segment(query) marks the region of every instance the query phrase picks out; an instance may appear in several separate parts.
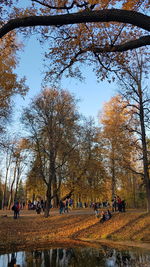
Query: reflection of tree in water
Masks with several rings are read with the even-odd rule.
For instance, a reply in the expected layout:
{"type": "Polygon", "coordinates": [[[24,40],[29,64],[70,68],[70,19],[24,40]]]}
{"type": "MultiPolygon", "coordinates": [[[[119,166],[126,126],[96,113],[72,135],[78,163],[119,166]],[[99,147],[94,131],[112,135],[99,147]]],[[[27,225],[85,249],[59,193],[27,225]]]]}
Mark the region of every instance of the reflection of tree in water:
{"type": "Polygon", "coordinates": [[[77,249],[75,254],[76,260],[76,265],[74,266],[84,267],[105,266],[105,259],[104,259],[102,251],[100,249],[88,248],[80,248],[82,249],[77,249]]]}
{"type": "Polygon", "coordinates": [[[103,249],[105,256],[106,261],[106,265],[104,266],[111,267],[133,267],[149,267],[150,265],[150,257],[149,253],[146,253],[146,254],[139,249],[124,250],[120,251],[117,249],[110,248],[105,246],[103,246],[103,249]]]}
{"type": "Polygon", "coordinates": [[[43,252],[44,258],[44,263],[46,267],[51,266],[51,250],[49,251],[45,251],[43,252]]]}
{"type": "Polygon", "coordinates": [[[41,265],[43,261],[42,258],[42,251],[41,251],[35,250],[37,251],[25,252],[26,257],[25,258],[25,262],[27,263],[27,267],[39,267],[43,266],[41,265]]]}
{"type": "Polygon", "coordinates": [[[70,248],[66,249],[60,248],[40,251],[38,250],[30,252],[19,252],[10,254],[2,255],[0,257],[0,267],[2,262],[4,262],[4,258],[5,260],[7,256],[7,262],[6,266],[12,267],[16,264],[20,263],[20,260],[22,260],[20,266],[31,267],[50,267],[48,266],[57,267],[68,267],[66,266],[73,267],[109,267],[150,267],[150,256],[149,252],[143,251],[140,249],[120,250],[112,248],[102,245],[99,249],[89,248],[90,247],[82,248],[73,248],[75,249],[70,248]],[[2,261],[1,260],[2,257],[2,261]]]}
{"type": "Polygon", "coordinates": [[[74,250],[72,248],[68,249],[64,249],[60,248],[62,249],[56,249],[52,250],[51,262],[52,266],[56,267],[59,266],[59,267],[70,266],[70,263],[71,261],[74,257],[74,250]]]}
{"type": "Polygon", "coordinates": [[[11,258],[9,262],[8,263],[8,267],[14,267],[14,264],[16,264],[16,257],[15,253],[12,253],[11,256],[11,258]]]}
{"type": "Polygon", "coordinates": [[[27,266],[34,267],[42,267],[40,266],[49,267],[49,266],[56,267],[64,267],[68,266],[73,267],[77,266],[78,267],[104,266],[105,261],[102,254],[100,250],[96,250],[91,248],[79,248],[71,249],[73,248],[64,249],[60,248],[62,249],[51,249],[48,251],[42,251],[41,254],[38,254],[37,251],[31,252],[27,252],[26,257],[27,266]],[[33,258],[33,263],[32,265],[31,258],[33,258]]]}

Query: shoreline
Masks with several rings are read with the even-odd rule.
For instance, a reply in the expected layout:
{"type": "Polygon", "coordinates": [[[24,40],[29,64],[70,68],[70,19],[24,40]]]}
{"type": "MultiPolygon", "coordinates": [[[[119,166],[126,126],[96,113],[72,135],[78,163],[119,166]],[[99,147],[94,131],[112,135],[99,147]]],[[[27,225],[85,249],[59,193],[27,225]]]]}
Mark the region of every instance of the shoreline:
{"type": "Polygon", "coordinates": [[[148,241],[147,243],[131,241],[115,241],[107,239],[91,240],[93,239],[71,239],[67,238],[69,239],[56,240],[52,240],[47,242],[40,242],[40,244],[34,244],[36,243],[31,244],[31,242],[29,246],[25,245],[24,247],[23,245],[19,246],[14,246],[12,243],[12,248],[10,245],[9,249],[3,248],[5,249],[0,248],[0,255],[9,254],[15,252],[27,251],[31,251],[42,250],[40,251],[58,248],[82,248],[89,247],[97,249],[101,247],[101,245],[106,245],[106,246],[121,250],[134,249],[150,250],[150,244],[148,241]]]}

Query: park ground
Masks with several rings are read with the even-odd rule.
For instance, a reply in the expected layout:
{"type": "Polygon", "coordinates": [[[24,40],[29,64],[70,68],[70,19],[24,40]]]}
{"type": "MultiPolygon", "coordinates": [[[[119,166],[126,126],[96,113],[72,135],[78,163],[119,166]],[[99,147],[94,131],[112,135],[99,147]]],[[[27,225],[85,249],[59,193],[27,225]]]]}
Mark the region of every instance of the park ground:
{"type": "Polygon", "coordinates": [[[97,246],[101,242],[109,243],[109,245],[118,246],[138,246],[150,249],[150,214],[145,211],[132,210],[128,210],[124,213],[115,213],[110,220],[105,222],[102,225],[99,221],[99,218],[96,218],[92,209],[87,209],[73,210],[68,213],[60,215],[58,210],[52,209],[48,218],[44,218],[44,214],[38,214],[34,211],[22,210],[18,219],[13,219],[13,212],[8,210],[0,211],[0,254],[16,251],[39,249],[54,247],[64,247],[87,246],[97,246]]]}

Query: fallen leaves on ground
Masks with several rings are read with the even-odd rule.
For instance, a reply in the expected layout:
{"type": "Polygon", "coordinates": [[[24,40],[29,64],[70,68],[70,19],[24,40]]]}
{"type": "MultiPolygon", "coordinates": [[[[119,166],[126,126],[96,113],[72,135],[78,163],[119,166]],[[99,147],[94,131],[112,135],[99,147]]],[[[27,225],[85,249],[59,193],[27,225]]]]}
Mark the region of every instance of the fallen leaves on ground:
{"type": "Polygon", "coordinates": [[[150,214],[138,211],[134,212],[118,213],[114,214],[110,220],[101,224],[98,218],[96,218],[92,212],[87,213],[83,212],[79,213],[74,210],[67,214],[59,215],[56,211],[51,213],[50,217],[44,219],[43,215],[38,215],[33,211],[21,211],[21,216],[16,220],[13,219],[12,212],[8,211],[4,212],[9,215],[6,217],[0,216],[0,232],[1,236],[0,241],[0,251],[12,251],[35,248],[52,244],[65,244],[83,245],[83,240],[97,240],[107,238],[114,240],[141,240],[150,242],[150,214]]]}

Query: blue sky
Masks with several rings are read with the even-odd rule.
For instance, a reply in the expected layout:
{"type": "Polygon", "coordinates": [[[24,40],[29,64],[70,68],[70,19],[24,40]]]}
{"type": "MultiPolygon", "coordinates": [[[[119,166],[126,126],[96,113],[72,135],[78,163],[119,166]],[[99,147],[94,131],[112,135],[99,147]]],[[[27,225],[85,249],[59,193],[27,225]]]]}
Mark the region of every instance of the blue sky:
{"type": "MultiPolygon", "coordinates": [[[[66,89],[74,94],[78,98],[81,100],[78,105],[79,106],[79,110],[85,117],[93,116],[97,124],[97,117],[98,113],[102,108],[104,103],[110,100],[110,98],[114,95],[116,87],[114,83],[110,84],[106,81],[98,83],[95,74],[89,68],[85,66],[86,77],[85,81],[81,83],[80,81],[73,79],[63,79],[61,83],[62,89],[66,89]]],[[[39,93],[41,89],[42,76],[43,68],[42,55],[45,51],[40,46],[38,41],[37,41],[34,36],[30,39],[26,40],[24,50],[20,54],[20,61],[19,65],[16,70],[16,71],[20,77],[25,75],[27,79],[27,84],[30,89],[27,95],[24,100],[19,96],[15,97],[16,109],[15,107],[16,113],[15,117],[16,119],[16,123],[22,108],[26,106],[30,103],[30,99],[39,93]]]]}

